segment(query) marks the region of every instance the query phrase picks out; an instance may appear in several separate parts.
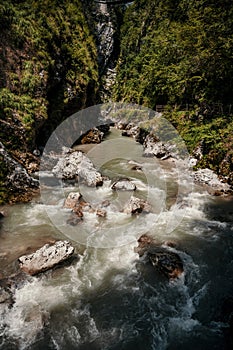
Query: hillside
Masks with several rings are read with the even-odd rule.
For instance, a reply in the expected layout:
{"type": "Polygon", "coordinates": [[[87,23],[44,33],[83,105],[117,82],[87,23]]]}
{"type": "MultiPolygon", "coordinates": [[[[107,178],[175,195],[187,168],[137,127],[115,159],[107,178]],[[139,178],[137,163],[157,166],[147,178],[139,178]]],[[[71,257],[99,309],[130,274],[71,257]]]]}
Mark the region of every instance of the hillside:
{"type": "Polygon", "coordinates": [[[162,106],[165,111],[163,115],[172,122],[186,142],[190,152],[197,153],[201,150],[202,154],[198,166],[212,168],[219,174],[228,177],[228,181],[232,182],[233,160],[233,96],[232,92],[233,84],[233,4],[230,0],[206,1],[202,0],[198,1],[175,0],[157,1],[135,0],[133,5],[127,8],[121,30],[121,52],[118,65],[117,83],[115,87],[114,98],[118,100],[137,103],[155,109],[162,106]]]}

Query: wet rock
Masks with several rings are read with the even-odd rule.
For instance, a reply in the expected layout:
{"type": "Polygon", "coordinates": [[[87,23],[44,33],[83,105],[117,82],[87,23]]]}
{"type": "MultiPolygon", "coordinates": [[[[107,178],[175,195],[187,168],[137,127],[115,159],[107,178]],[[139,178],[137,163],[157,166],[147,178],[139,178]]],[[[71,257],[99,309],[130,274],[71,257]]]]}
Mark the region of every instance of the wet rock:
{"type": "Polygon", "coordinates": [[[138,247],[135,248],[135,252],[139,254],[139,256],[143,256],[144,254],[149,248],[153,243],[154,245],[154,239],[150,236],[147,234],[143,234],[138,240],[138,247]]]}
{"type": "Polygon", "coordinates": [[[22,256],[18,259],[21,269],[25,272],[31,275],[35,275],[42,272],[52,268],[68,259],[73,255],[74,251],[74,247],[67,241],[58,241],[52,245],[46,244],[41,248],[34,253],[27,255],[22,256]]]}
{"type": "Polygon", "coordinates": [[[78,217],[82,218],[83,216],[83,208],[81,206],[77,206],[72,209],[72,213],[73,213],[78,217]]]}
{"type": "Polygon", "coordinates": [[[160,252],[161,250],[161,242],[157,240],[153,237],[148,234],[144,234],[138,238],[138,245],[135,249],[135,252],[139,254],[139,256],[143,256],[146,252],[147,255],[150,251],[151,252],[153,253],[159,250],[160,252]]]}
{"type": "Polygon", "coordinates": [[[127,163],[131,165],[132,165],[131,170],[142,171],[142,165],[134,161],[131,160],[127,163]]]}
{"type": "Polygon", "coordinates": [[[120,130],[125,130],[126,126],[127,128],[127,123],[119,122],[115,124],[115,127],[120,130]]]}
{"type": "Polygon", "coordinates": [[[80,216],[78,215],[72,214],[69,219],[67,219],[66,223],[72,226],[76,226],[77,225],[81,222],[82,222],[83,218],[82,217],[84,216],[80,216]]]}
{"type": "Polygon", "coordinates": [[[33,178],[29,175],[24,167],[10,156],[2,143],[0,141],[0,153],[1,163],[2,161],[7,170],[7,176],[6,174],[5,184],[9,191],[13,193],[24,193],[31,189],[32,190],[33,190],[39,187],[39,181],[33,178]]]}
{"type": "Polygon", "coordinates": [[[97,144],[101,143],[101,140],[102,142],[104,136],[104,132],[101,131],[97,128],[93,128],[87,132],[83,137],[82,135],[81,142],[79,143],[84,144],[88,144],[92,143],[97,144]]]}
{"type": "Polygon", "coordinates": [[[64,204],[64,208],[68,208],[72,209],[76,206],[78,205],[79,199],[83,196],[78,192],[70,192],[67,197],[64,204]]]}
{"type": "Polygon", "coordinates": [[[9,289],[4,288],[0,286],[0,304],[3,303],[12,304],[12,294],[9,289]]]}
{"type": "Polygon", "coordinates": [[[114,182],[112,186],[110,187],[114,190],[131,191],[135,191],[136,189],[136,185],[127,178],[122,178],[124,179],[119,179],[118,181],[114,182]]]}
{"type": "Polygon", "coordinates": [[[138,131],[138,132],[135,136],[135,141],[141,143],[139,144],[143,144],[144,143],[146,138],[149,133],[148,131],[142,128],[141,127],[138,131]]]}
{"type": "Polygon", "coordinates": [[[93,164],[81,151],[75,151],[61,158],[60,158],[56,165],[52,171],[54,175],[58,178],[62,179],[67,180],[77,179],[82,182],[88,186],[101,186],[103,183],[103,179],[101,175],[95,168],[93,164]]]}
{"type": "Polygon", "coordinates": [[[140,132],[140,127],[132,123],[129,123],[122,132],[122,136],[130,137],[134,137],[135,139],[137,138],[138,140],[140,132]]]}
{"type": "Polygon", "coordinates": [[[162,252],[149,253],[149,258],[153,266],[155,267],[169,278],[174,279],[174,278],[178,278],[183,272],[184,271],[183,267],[183,263],[179,255],[173,252],[167,251],[160,251],[162,252]]]}
{"type": "Polygon", "coordinates": [[[93,207],[92,209],[92,205],[84,200],[82,200],[80,201],[78,206],[75,206],[77,207],[73,209],[74,212],[78,210],[80,210],[82,212],[86,212],[93,213],[95,211],[93,207]]]}
{"type": "Polygon", "coordinates": [[[129,214],[136,214],[140,213],[144,211],[144,212],[148,212],[152,209],[151,208],[148,202],[145,200],[132,196],[131,196],[130,200],[127,202],[123,210],[124,213],[129,214]]]}
{"type": "Polygon", "coordinates": [[[97,209],[96,211],[96,215],[100,217],[106,217],[107,213],[106,210],[101,209],[97,209]]]}
{"type": "Polygon", "coordinates": [[[101,124],[103,125],[99,125],[98,124],[97,129],[104,134],[104,136],[108,134],[110,130],[110,125],[108,124],[101,124]]]}
{"type": "Polygon", "coordinates": [[[135,166],[132,166],[131,170],[140,171],[142,171],[142,167],[137,165],[133,165],[135,166]]]}
{"type": "Polygon", "coordinates": [[[200,169],[190,174],[193,176],[195,182],[199,183],[206,186],[209,193],[215,195],[219,195],[228,194],[232,193],[232,189],[230,185],[227,183],[221,181],[218,177],[212,170],[208,169],[200,169]]]}
{"type": "Polygon", "coordinates": [[[110,201],[108,200],[103,200],[105,201],[101,202],[100,206],[104,208],[108,207],[110,205],[110,201]]]}
{"type": "Polygon", "coordinates": [[[184,269],[183,267],[183,263],[179,255],[163,247],[164,246],[170,247],[174,247],[174,242],[168,241],[164,242],[161,248],[161,242],[157,242],[154,238],[147,234],[143,234],[138,240],[138,246],[135,250],[140,256],[144,256],[146,254],[153,266],[165,275],[170,279],[174,279],[179,277],[183,273],[184,269]]]}
{"type": "Polygon", "coordinates": [[[155,157],[163,159],[166,159],[171,156],[171,155],[168,149],[165,144],[158,139],[155,135],[150,134],[148,135],[147,135],[145,140],[143,144],[144,149],[143,154],[143,156],[148,157],[155,157]]]}

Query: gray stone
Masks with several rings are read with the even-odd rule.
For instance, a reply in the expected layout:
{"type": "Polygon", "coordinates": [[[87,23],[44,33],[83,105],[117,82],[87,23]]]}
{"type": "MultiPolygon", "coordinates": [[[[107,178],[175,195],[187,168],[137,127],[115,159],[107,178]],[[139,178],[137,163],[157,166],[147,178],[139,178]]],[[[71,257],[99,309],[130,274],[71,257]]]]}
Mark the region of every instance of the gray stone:
{"type": "Polygon", "coordinates": [[[31,275],[35,275],[42,272],[52,268],[62,262],[68,259],[72,256],[74,252],[74,248],[69,241],[58,241],[52,245],[46,244],[35,252],[31,254],[22,256],[17,260],[19,260],[20,268],[25,272],[31,275]]]}
{"type": "Polygon", "coordinates": [[[136,189],[136,185],[128,179],[126,178],[124,179],[119,179],[118,181],[114,182],[112,186],[110,187],[114,190],[129,191],[135,191],[136,189]]]}
{"type": "Polygon", "coordinates": [[[25,168],[10,156],[2,143],[0,141],[0,155],[1,155],[6,167],[8,171],[6,178],[6,186],[11,190],[17,192],[24,192],[28,189],[34,189],[39,187],[39,181],[31,177],[27,172],[25,168]]]}
{"type": "Polygon", "coordinates": [[[67,197],[64,204],[64,208],[74,209],[73,208],[78,205],[79,199],[83,196],[78,192],[70,192],[67,197]]]}
{"type": "Polygon", "coordinates": [[[157,137],[151,134],[150,134],[148,135],[147,135],[143,144],[144,150],[143,155],[146,157],[154,157],[165,159],[171,156],[171,155],[167,147],[163,142],[159,141],[157,137]]]}
{"type": "Polygon", "coordinates": [[[207,169],[200,169],[191,173],[193,177],[195,182],[205,185],[210,194],[218,195],[223,194],[227,194],[232,192],[231,186],[230,185],[226,183],[221,181],[215,173],[211,170],[206,168],[207,169]]]}
{"type": "Polygon", "coordinates": [[[52,171],[54,175],[58,178],[66,180],[70,180],[77,179],[82,182],[88,186],[101,186],[103,183],[103,179],[100,173],[95,169],[94,165],[81,151],[75,151],[61,158],[60,158],[56,165],[52,171]]]}
{"type": "Polygon", "coordinates": [[[130,200],[127,202],[123,210],[124,213],[129,214],[136,214],[140,213],[144,211],[145,212],[149,212],[151,208],[148,202],[145,200],[132,196],[131,196],[130,200]]]}

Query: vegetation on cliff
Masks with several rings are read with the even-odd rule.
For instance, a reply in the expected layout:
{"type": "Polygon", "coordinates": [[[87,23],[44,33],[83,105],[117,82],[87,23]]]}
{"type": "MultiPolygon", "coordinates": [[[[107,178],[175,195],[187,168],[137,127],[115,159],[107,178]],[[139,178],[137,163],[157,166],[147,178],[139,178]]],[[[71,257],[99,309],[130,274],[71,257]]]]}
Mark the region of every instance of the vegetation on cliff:
{"type": "MultiPolygon", "coordinates": [[[[51,132],[64,118],[82,108],[95,103],[95,98],[98,85],[98,74],[96,46],[84,16],[81,2],[77,0],[71,2],[67,0],[29,0],[25,1],[3,0],[0,5],[0,122],[0,138],[13,157],[23,164],[22,153],[30,152],[37,146],[44,142],[51,132]]],[[[1,159],[0,185],[4,185],[6,166],[1,159]]]]}
{"type": "Polygon", "coordinates": [[[233,97],[232,93],[233,83],[233,58],[232,54],[233,38],[233,3],[229,0],[206,1],[202,0],[195,1],[179,0],[136,0],[126,11],[121,33],[121,52],[118,67],[117,83],[115,87],[114,99],[129,102],[133,102],[155,109],[157,105],[166,105],[166,117],[171,120],[187,143],[190,151],[194,151],[201,143],[204,154],[198,165],[207,166],[224,175],[230,176],[233,170],[233,140],[232,136],[233,124],[233,97]]]}

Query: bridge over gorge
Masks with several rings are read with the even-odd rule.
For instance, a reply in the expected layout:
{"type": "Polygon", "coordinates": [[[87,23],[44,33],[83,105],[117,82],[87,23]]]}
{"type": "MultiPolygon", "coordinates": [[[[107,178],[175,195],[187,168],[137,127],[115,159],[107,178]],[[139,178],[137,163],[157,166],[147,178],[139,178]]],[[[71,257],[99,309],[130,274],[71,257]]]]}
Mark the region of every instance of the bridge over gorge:
{"type": "Polygon", "coordinates": [[[132,0],[131,1],[127,0],[94,0],[95,2],[103,4],[110,4],[112,5],[117,4],[115,5],[120,4],[125,4],[133,2],[132,0]]]}

